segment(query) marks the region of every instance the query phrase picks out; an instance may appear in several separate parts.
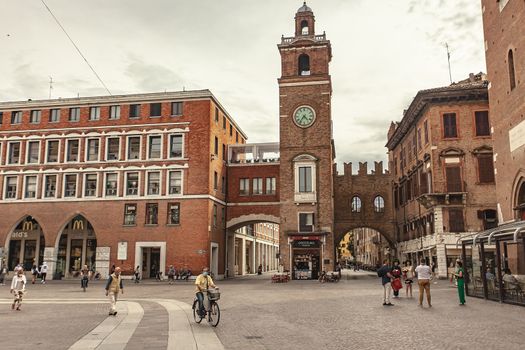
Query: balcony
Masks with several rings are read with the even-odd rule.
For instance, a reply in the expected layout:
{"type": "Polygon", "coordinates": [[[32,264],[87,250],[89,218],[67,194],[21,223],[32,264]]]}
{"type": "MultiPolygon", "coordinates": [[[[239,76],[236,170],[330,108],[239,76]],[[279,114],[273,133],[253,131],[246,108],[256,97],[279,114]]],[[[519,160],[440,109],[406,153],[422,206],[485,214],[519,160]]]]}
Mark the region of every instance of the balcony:
{"type": "Polygon", "coordinates": [[[117,194],[117,189],[115,188],[109,188],[107,189],[106,190],[106,196],[116,196],[117,194]]]}
{"type": "Polygon", "coordinates": [[[175,187],[170,187],[169,190],[169,194],[180,194],[181,192],[181,187],[179,186],[173,186],[175,187]]]}
{"type": "Polygon", "coordinates": [[[251,164],[278,163],[280,159],[279,147],[279,143],[260,143],[256,144],[230,145],[228,148],[228,165],[244,164],[242,165],[251,164]]]}
{"type": "Polygon", "coordinates": [[[91,188],[87,188],[89,189],[86,189],[85,194],[86,197],[92,197],[96,195],[96,189],[91,188]]]}
{"type": "Polygon", "coordinates": [[[304,35],[296,37],[286,37],[282,36],[281,41],[281,45],[286,44],[290,44],[296,41],[307,39],[312,40],[316,42],[319,42],[326,41],[326,34],[324,33],[320,35],[304,35]]]}
{"type": "Polygon", "coordinates": [[[138,195],[138,188],[136,187],[130,187],[128,188],[127,189],[126,194],[129,195],[138,195]]]}
{"type": "Polygon", "coordinates": [[[460,205],[466,205],[467,199],[467,192],[448,192],[444,193],[430,193],[424,194],[417,198],[417,201],[421,204],[427,209],[437,206],[460,205]]]}
{"type": "Polygon", "coordinates": [[[55,197],[55,192],[56,194],[55,190],[46,190],[45,193],[45,197],[55,197]]]}
{"type": "Polygon", "coordinates": [[[6,198],[11,199],[15,199],[16,197],[16,190],[8,190],[6,194],[6,198]]]}
{"type": "Polygon", "coordinates": [[[36,196],[36,192],[34,191],[26,191],[25,196],[25,198],[35,198],[36,196]]]}
{"type": "Polygon", "coordinates": [[[75,197],[76,195],[76,189],[74,188],[70,188],[65,190],[65,197],[75,197]]]}

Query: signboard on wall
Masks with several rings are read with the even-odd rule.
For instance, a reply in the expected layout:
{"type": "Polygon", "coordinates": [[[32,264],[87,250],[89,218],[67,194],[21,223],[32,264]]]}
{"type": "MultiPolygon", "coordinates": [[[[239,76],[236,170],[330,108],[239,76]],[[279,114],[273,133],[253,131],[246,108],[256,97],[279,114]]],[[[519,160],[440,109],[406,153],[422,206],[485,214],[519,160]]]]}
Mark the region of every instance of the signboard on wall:
{"type": "Polygon", "coordinates": [[[127,252],[128,242],[120,242],[118,243],[117,260],[127,260],[127,252]]]}
{"type": "Polygon", "coordinates": [[[297,240],[293,242],[293,247],[296,248],[319,248],[320,244],[320,241],[316,240],[297,240]]]}

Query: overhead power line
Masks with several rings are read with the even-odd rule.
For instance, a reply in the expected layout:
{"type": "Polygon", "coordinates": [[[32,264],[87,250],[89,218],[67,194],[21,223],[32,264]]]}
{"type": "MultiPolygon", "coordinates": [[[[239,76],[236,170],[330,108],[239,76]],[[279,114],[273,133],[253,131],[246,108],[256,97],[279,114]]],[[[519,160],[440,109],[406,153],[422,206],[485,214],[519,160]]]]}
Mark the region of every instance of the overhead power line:
{"type": "Polygon", "coordinates": [[[88,66],[105,89],[108,93],[109,95],[113,95],[112,94],[106,85],[90,63],[84,55],[71,37],[66,30],[62,25],[58,19],[54,14],[47,4],[46,4],[44,0],[41,0],[41,1],[53,18],[68,38],[77,51],[84,60],[88,66]]]}

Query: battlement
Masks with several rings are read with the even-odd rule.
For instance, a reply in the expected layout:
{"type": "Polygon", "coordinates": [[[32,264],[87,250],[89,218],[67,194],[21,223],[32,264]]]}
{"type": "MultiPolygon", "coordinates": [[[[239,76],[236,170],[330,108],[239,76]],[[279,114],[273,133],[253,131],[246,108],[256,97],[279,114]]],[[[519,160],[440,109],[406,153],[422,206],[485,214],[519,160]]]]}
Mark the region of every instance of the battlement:
{"type": "Polygon", "coordinates": [[[364,176],[362,175],[371,176],[379,176],[390,175],[389,171],[383,168],[383,161],[374,161],[374,169],[369,172],[368,167],[368,162],[359,162],[359,167],[356,175],[352,168],[352,162],[344,163],[343,173],[340,174],[337,170],[337,166],[336,165],[335,173],[339,176],[364,176]]]}

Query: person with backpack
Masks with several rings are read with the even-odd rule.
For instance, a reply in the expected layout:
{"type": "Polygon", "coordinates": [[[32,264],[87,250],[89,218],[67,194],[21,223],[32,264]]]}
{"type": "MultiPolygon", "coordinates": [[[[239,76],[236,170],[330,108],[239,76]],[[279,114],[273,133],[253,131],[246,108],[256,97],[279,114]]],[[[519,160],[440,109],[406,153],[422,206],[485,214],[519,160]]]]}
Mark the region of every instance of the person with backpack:
{"type": "Polygon", "coordinates": [[[389,266],[387,258],[383,262],[382,268],[381,266],[377,272],[379,278],[381,276],[381,281],[383,288],[384,293],[383,296],[383,306],[394,306],[390,301],[391,294],[392,292],[391,281],[393,277],[391,273],[392,269],[393,268],[389,266]]]}
{"type": "Polygon", "coordinates": [[[105,295],[109,297],[110,307],[109,315],[115,316],[117,314],[116,307],[119,291],[122,295],[124,292],[121,276],[121,267],[116,267],[113,273],[109,277],[105,287],[105,295]]]}
{"type": "Polygon", "coordinates": [[[393,263],[391,275],[392,274],[393,277],[392,282],[391,281],[394,297],[395,298],[399,298],[399,291],[402,287],[401,278],[401,269],[399,265],[399,260],[395,259],[393,263]]]}

